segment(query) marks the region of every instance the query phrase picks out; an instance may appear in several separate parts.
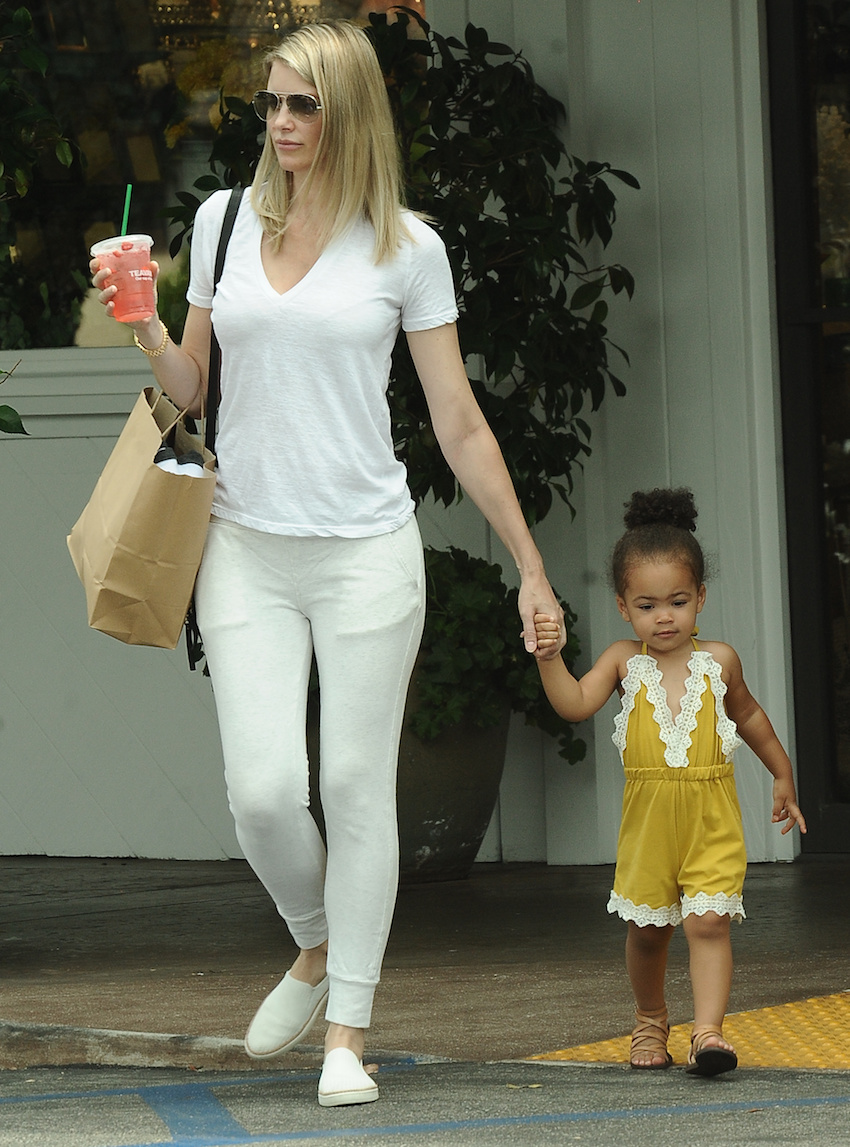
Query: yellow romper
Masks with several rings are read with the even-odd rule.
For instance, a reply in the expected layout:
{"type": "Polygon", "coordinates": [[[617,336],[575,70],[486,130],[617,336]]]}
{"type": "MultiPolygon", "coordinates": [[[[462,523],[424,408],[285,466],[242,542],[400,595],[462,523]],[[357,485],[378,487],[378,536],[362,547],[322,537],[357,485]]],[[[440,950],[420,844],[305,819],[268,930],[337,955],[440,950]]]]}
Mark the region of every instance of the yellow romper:
{"type": "Polygon", "coordinates": [[[679,924],[684,916],[712,911],[740,922],[745,916],[741,894],[746,867],[746,853],[732,764],[733,752],[742,742],[724,707],[725,687],[718,662],[694,642],[681,710],[674,722],[658,665],[643,644],[641,653],[629,658],[613,739],[621,754],[626,780],[614,883],[607,910],[641,926],[679,924]]]}

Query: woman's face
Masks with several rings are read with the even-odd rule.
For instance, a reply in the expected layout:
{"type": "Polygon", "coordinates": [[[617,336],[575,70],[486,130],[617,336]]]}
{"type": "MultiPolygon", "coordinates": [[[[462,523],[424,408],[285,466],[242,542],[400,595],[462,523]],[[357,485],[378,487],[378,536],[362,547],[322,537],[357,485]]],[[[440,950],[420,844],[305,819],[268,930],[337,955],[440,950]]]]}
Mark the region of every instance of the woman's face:
{"type": "MultiPolygon", "coordinates": [[[[323,116],[321,110],[311,122],[305,122],[297,119],[290,113],[285,100],[281,100],[280,109],[267,118],[267,131],[275,148],[279,164],[283,170],[292,174],[295,189],[309,171],[314,161],[322,129],[323,116]]],[[[318,101],[318,91],[291,68],[281,61],[275,61],[271,67],[268,82],[268,90],[288,94],[298,93],[313,95],[318,101]]]]}

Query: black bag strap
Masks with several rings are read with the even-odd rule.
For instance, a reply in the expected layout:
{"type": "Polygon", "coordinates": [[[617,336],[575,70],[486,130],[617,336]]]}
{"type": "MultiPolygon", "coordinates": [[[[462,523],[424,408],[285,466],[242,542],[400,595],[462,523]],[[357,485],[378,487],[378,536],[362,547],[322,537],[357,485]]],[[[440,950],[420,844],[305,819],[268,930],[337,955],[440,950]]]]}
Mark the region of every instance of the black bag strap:
{"type": "MultiPolygon", "coordinates": [[[[217,412],[220,398],[220,385],[221,351],[214,329],[211,329],[208,383],[205,411],[205,445],[210,451],[214,451],[217,412]]],[[[227,248],[245,188],[238,186],[232,190],[223,221],[215,260],[213,292],[215,292],[223,270],[227,248]]]]}
{"type": "MultiPolygon", "coordinates": [[[[221,350],[214,329],[211,328],[207,398],[205,406],[205,446],[213,452],[216,432],[216,421],[220,395],[221,350]]],[[[232,190],[223,221],[214,266],[214,293],[221,277],[228,244],[245,188],[237,186],[232,190]]],[[[203,644],[197,622],[193,597],[184,623],[187,654],[190,670],[194,671],[204,658],[203,644]]],[[[205,665],[204,672],[209,674],[205,665]]]]}

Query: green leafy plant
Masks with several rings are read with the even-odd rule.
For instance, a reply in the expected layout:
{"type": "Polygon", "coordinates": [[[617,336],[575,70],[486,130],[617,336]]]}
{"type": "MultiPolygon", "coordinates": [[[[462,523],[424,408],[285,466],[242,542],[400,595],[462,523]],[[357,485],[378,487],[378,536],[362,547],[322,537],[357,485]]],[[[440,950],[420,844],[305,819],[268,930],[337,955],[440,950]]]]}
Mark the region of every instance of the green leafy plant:
{"type": "MultiPolygon", "coordinates": [[[[409,205],[435,219],[448,249],[458,290],[460,343],[469,364],[479,358],[482,369],[471,371],[477,398],[500,443],[524,509],[532,523],[544,519],[556,496],[569,504],[573,469],[589,452],[590,428],[581,413],[599,406],[609,386],[619,395],[626,389],[608,361],[612,346],[605,325],[609,295],[633,292],[633,276],[620,264],[598,265],[587,255],[610,242],[616,199],[608,184],[609,178],[637,188],[634,177],[605,163],[583,161],[568,154],[558,131],[565,109],[537,84],[530,62],[505,44],[491,42],[484,29],[468,25],[464,41],[439,36],[411,12],[392,24],[373,16],[373,34],[393,103],[407,168],[409,205]],[[427,39],[408,36],[408,21],[418,20],[427,39]]],[[[437,460],[425,402],[404,342],[398,342],[391,393],[399,449],[408,466],[412,491],[420,502],[428,494],[449,506],[462,495],[448,466],[437,460]]]]}
{"type": "Polygon", "coordinates": [[[62,345],[71,341],[78,322],[81,302],[87,283],[79,271],[73,271],[58,282],[24,273],[24,253],[19,246],[20,232],[29,229],[28,197],[38,181],[40,164],[50,161],[68,169],[74,161],[74,151],[51,110],[43,82],[49,60],[36,41],[30,10],[25,7],[12,8],[0,6],[0,348],[9,349],[45,345],[62,345]]]}
{"type": "MultiPolygon", "coordinates": [[[[499,723],[507,706],[558,739],[562,756],[572,763],[584,758],[586,745],[555,713],[542,696],[538,671],[519,638],[518,589],[505,586],[499,566],[452,546],[444,551],[426,546],[427,615],[417,668],[416,707],[410,715],[410,728],[425,741],[467,719],[483,729],[499,723]]],[[[580,649],[573,629],[577,617],[563,600],[569,639],[563,655],[572,663],[580,649]]]]}
{"type": "MultiPolygon", "coordinates": [[[[20,416],[10,405],[0,404],[0,432],[8,434],[14,434],[27,435],[20,416]]],[[[0,384],[5,382],[19,364],[20,360],[11,369],[7,370],[0,368],[0,384]]]]}
{"type": "MultiPolygon", "coordinates": [[[[604,162],[585,161],[567,153],[559,132],[565,109],[537,83],[528,60],[506,45],[492,42],[484,29],[468,24],[464,40],[441,36],[410,10],[401,10],[395,22],[373,13],[369,27],[386,79],[404,157],[408,203],[434,220],[447,246],[458,290],[460,341],[476,395],[499,441],[530,523],[541,522],[557,500],[571,506],[574,468],[590,453],[590,428],[583,415],[598,408],[608,391],[621,395],[626,387],[611,367],[610,354],[628,359],[607,337],[608,298],[633,292],[633,278],[623,266],[597,258],[612,237],[617,210],[611,180],[637,189],[635,177],[604,162]]],[[[419,737],[430,738],[467,717],[483,728],[496,723],[505,705],[559,738],[561,755],[571,762],[583,758],[585,746],[552,711],[542,693],[536,668],[518,638],[517,591],[504,585],[499,567],[454,548],[426,551],[429,611],[417,671],[417,705],[410,722],[419,737]]],[[[437,445],[405,339],[400,336],[394,354],[390,392],[396,448],[407,465],[411,490],[418,505],[429,497],[448,506],[464,496],[437,445]]],[[[220,94],[221,123],[210,158],[210,173],[194,183],[201,194],[251,180],[259,154],[258,120],[244,100],[220,94]]],[[[172,243],[173,255],[190,233],[200,196],[185,192],[166,214],[180,228],[172,243]]],[[[573,612],[563,602],[570,631],[567,660],[577,656],[573,612]]]]}
{"type": "Polygon", "coordinates": [[[185,248],[167,271],[161,271],[157,279],[157,301],[158,313],[168,329],[172,338],[178,343],[182,340],[183,331],[186,315],[186,293],[189,281],[189,268],[188,253],[185,248]]]}

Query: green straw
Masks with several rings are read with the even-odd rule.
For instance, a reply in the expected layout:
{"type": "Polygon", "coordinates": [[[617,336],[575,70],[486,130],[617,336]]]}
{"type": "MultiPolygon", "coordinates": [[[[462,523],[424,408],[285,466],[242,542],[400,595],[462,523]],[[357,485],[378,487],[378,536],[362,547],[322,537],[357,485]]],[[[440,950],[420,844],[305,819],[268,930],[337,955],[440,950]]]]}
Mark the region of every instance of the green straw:
{"type": "Polygon", "coordinates": [[[132,191],[132,184],[128,183],[126,189],[123,218],[120,234],[121,236],[125,236],[127,232],[130,203],[132,191]]]}

